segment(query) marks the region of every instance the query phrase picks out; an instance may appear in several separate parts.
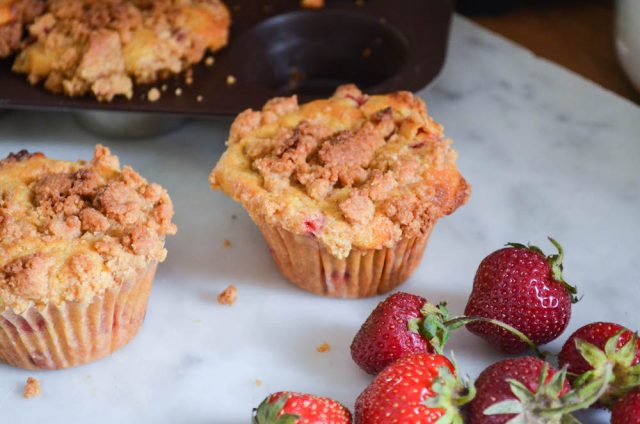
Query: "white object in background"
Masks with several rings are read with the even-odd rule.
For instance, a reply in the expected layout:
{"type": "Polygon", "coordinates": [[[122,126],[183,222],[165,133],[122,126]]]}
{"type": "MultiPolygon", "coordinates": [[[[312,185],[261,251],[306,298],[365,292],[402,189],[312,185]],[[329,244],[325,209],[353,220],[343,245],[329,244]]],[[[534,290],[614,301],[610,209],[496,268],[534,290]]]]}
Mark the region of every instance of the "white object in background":
{"type": "Polygon", "coordinates": [[[617,0],[617,6],[616,29],[616,47],[619,59],[627,74],[638,90],[640,90],[640,0],[617,0]]]}

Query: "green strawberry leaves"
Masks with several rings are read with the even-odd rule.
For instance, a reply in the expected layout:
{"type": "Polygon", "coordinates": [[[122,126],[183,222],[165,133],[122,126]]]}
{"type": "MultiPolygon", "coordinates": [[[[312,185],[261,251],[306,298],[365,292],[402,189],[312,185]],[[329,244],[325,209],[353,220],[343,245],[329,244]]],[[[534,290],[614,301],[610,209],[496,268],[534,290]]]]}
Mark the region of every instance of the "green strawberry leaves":
{"type": "MultiPolygon", "coordinates": [[[[461,408],[472,400],[475,396],[476,392],[475,387],[468,378],[463,380],[458,377],[459,372],[452,373],[447,367],[443,366],[438,369],[438,376],[434,381],[431,388],[435,395],[425,400],[424,403],[428,408],[439,408],[444,410],[445,414],[438,419],[437,424],[464,424],[464,420],[460,412],[461,408]]],[[[457,370],[454,358],[453,362],[457,370]]]]}
{"type": "Polygon", "coordinates": [[[452,331],[456,330],[470,323],[477,322],[484,322],[493,324],[511,333],[528,345],[539,358],[544,359],[547,354],[540,351],[535,344],[523,333],[517,329],[499,320],[477,316],[460,316],[451,318],[446,307],[446,302],[441,302],[437,306],[428,302],[423,305],[421,311],[422,317],[409,320],[408,325],[409,330],[420,335],[429,341],[435,352],[439,354],[444,354],[444,349],[450,337],[452,331]]]}
{"type": "Polygon", "coordinates": [[[573,384],[579,386],[601,378],[610,367],[612,371],[609,380],[609,387],[599,401],[604,405],[609,406],[633,389],[640,386],[640,364],[633,365],[637,351],[638,335],[634,334],[621,348],[617,347],[621,338],[626,330],[620,330],[607,341],[603,350],[590,343],[580,339],[575,339],[576,347],[586,361],[590,364],[593,369],[583,374],[573,384]]]}
{"type": "Polygon", "coordinates": [[[421,335],[430,342],[435,352],[443,355],[445,346],[449,339],[451,330],[456,329],[446,325],[446,321],[450,318],[446,306],[446,302],[440,302],[437,306],[428,302],[421,308],[422,318],[415,318],[409,321],[409,330],[413,332],[421,335]]]}
{"type": "Polygon", "coordinates": [[[557,254],[547,255],[538,247],[530,244],[525,245],[520,243],[515,243],[511,242],[506,244],[506,246],[530,250],[544,256],[551,267],[551,272],[553,280],[560,282],[570,295],[572,299],[572,303],[576,303],[580,300],[577,296],[577,287],[570,284],[564,279],[563,270],[564,250],[560,243],[551,237],[547,238],[556,248],[558,252],[557,254]]]}
{"type": "Polygon", "coordinates": [[[271,402],[272,396],[268,396],[253,412],[252,424],[296,424],[300,420],[300,416],[292,414],[283,414],[279,416],[278,415],[283,409],[290,396],[289,394],[282,394],[275,402],[271,402]]]}
{"type": "Polygon", "coordinates": [[[556,373],[549,380],[549,365],[545,364],[540,374],[537,389],[533,391],[520,381],[512,379],[508,380],[512,392],[516,398],[499,402],[489,407],[484,411],[484,415],[497,415],[510,414],[515,415],[507,424],[541,423],[552,424],[563,424],[578,423],[577,419],[571,416],[571,412],[586,408],[596,402],[607,389],[612,372],[612,367],[607,367],[606,372],[597,378],[562,395],[561,394],[566,382],[567,374],[566,367],[556,373]]]}

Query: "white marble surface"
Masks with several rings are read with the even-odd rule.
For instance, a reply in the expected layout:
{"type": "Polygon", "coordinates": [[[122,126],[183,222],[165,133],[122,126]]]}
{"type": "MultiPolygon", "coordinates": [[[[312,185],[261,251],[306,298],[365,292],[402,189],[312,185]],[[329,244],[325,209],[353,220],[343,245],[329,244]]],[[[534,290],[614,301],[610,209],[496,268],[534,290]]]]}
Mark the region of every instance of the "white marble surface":
{"type": "MultiPolygon", "coordinates": [[[[21,148],[43,151],[56,158],[89,157],[93,143],[105,142],[126,162],[169,189],[176,205],[179,235],[168,241],[169,257],[158,273],[143,330],[130,345],[108,358],[86,366],[57,372],[29,372],[0,365],[0,421],[4,423],[58,422],[127,423],[248,423],[251,410],[269,392],[285,388],[331,396],[350,406],[370,379],[351,362],[348,347],[355,332],[379,299],[344,301],[315,297],[291,286],[277,273],[261,236],[241,207],[220,193],[210,193],[206,176],[222,151],[228,121],[190,123],[187,127],[157,139],[134,142],[102,140],[80,129],[69,115],[20,112],[0,116],[0,156],[21,148]],[[231,282],[239,287],[239,300],[233,308],[217,305],[213,297],[231,282]],[[43,396],[32,400],[22,399],[21,390],[28,375],[42,380],[43,396]],[[325,341],[333,345],[330,353],[316,353],[315,347],[325,341]],[[231,249],[222,248],[224,238],[233,242],[231,249]],[[265,383],[257,388],[256,378],[265,383]]],[[[434,87],[422,93],[435,117],[444,123],[460,154],[460,167],[475,189],[470,203],[438,224],[421,266],[403,289],[436,300],[448,299],[453,312],[462,312],[478,261],[510,239],[544,244],[546,234],[556,236],[567,249],[566,274],[585,297],[576,307],[569,331],[593,320],[615,320],[634,328],[639,327],[640,271],[640,108],[459,18],[455,21],[448,65],[434,87]]],[[[451,344],[463,369],[474,376],[500,356],[464,330],[454,336],[451,344]]],[[[605,413],[583,415],[585,423],[608,422],[605,413]]],[[[548,347],[559,350],[560,340],[548,347]]]]}

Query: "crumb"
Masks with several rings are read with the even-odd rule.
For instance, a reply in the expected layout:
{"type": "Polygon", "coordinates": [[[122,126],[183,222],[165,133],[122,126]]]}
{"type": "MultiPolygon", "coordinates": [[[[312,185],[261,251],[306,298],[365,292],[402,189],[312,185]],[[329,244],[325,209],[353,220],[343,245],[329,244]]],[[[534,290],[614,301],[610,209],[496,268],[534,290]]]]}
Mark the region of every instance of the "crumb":
{"type": "Polygon", "coordinates": [[[263,382],[262,380],[258,379],[256,379],[255,382],[256,387],[258,387],[262,386],[263,382]]]}
{"type": "Polygon", "coordinates": [[[190,69],[186,72],[185,77],[185,83],[188,85],[192,85],[193,83],[193,71],[194,70],[190,69]]]}
{"type": "Polygon", "coordinates": [[[301,0],[300,4],[302,8],[313,9],[319,9],[324,7],[325,5],[325,1],[323,0],[301,0]]]}
{"type": "Polygon", "coordinates": [[[197,102],[201,103],[203,101],[203,97],[202,95],[198,95],[196,98],[197,102]]]}
{"type": "Polygon", "coordinates": [[[235,76],[231,75],[228,75],[226,81],[227,85],[234,85],[236,82],[237,81],[235,76]]]}
{"type": "Polygon", "coordinates": [[[164,92],[166,92],[168,90],[168,86],[167,84],[163,84],[161,87],[161,91],[164,92]]]}
{"type": "Polygon", "coordinates": [[[355,2],[356,6],[362,7],[363,5],[364,7],[364,0],[356,0],[355,2]]]}
{"type": "Polygon", "coordinates": [[[290,90],[293,90],[297,88],[306,78],[305,74],[302,72],[296,69],[292,69],[290,72],[288,83],[287,83],[290,90]]]}
{"type": "Polygon", "coordinates": [[[208,56],[205,60],[205,65],[207,66],[211,66],[213,65],[215,61],[214,57],[210,56],[208,56]]]}
{"type": "Polygon", "coordinates": [[[362,52],[361,56],[363,59],[367,59],[372,55],[372,51],[373,52],[371,47],[366,47],[362,52]]]}
{"type": "Polygon", "coordinates": [[[232,220],[236,220],[237,219],[237,215],[233,214],[232,213],[231,218],[232,220]]]}
{"type": "Polygon", "coordinates": [[[219,304],[230,306],[234,304],[236,300],[237,296],[237,289],[234,285],[230,285],[226,288],[218,295],[217,300],[219,304]]]}
{"type": "Polygon", "coordinates": [[[31,377],[28,377],[23,393],[24,398],[28,398],[27,399],[39,396],[41,393],[41,388],[39,380],[31,377]]]}
{"type": "Polygon", "coordinates": [[[226,239],[225,239],[223,243],[224,247],[227,248],[231,247],[232,244],[230,240],[226,239]]]}
{"type": "Polygon", "coordinates": [[[176,88],[175,93],[176,96],[181,96],[183,91],[181,88],[176,88]]]}
{"type": "Polygon", "coordinates": [[[320,353],[323,353],[328,352],[331,350],[331,346],[329,343],[325,342],[316,347],[316,351],[320,353]]]}
{"type": "Polygon", "coordinates": [[[147,95],[148,100],[151,102],[155,102],[159,100],[161,96],[161,93],[159,89],[155,87],[154,87],[150,89],[147,95]]]}

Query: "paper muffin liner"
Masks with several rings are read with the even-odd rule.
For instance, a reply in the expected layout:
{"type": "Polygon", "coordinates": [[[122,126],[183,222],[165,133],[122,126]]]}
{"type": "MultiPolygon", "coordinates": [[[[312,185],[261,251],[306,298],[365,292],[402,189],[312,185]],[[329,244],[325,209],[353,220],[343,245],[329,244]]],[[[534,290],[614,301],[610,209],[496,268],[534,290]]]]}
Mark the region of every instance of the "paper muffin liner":
{"type": "Polygon", "coordinates": [[[125,282],[119,287],[107,290],[104,294],[95,297],[91,303],[67,302],[57,305],[50,304],[42,308],[32,307],[19,315],[8,309],[0,314],[0,360],[15,367],[34,370],[67,368],[90,362],[109,355],[129,342],[136,334],[144,319],[149,296],[157,265],[155,261],[146,268],[140,271],[137,278],[125,282]]]}
{"type": "Polygon", "coordinates": [[[390,248],[364,250],[353,249],[345,259],[339,259],[326,250],[318,240],[311,236],[297,235],[279,226],[274,226],[259,218],[253,217],[269,246],[276,264],[282,274],[289,280],[301,288],[316,294],[342,298],[363,298],[385,293],[392,290],[408,279],[420,262],[433,226],[417,237],[402,239],[390,248]]]}

